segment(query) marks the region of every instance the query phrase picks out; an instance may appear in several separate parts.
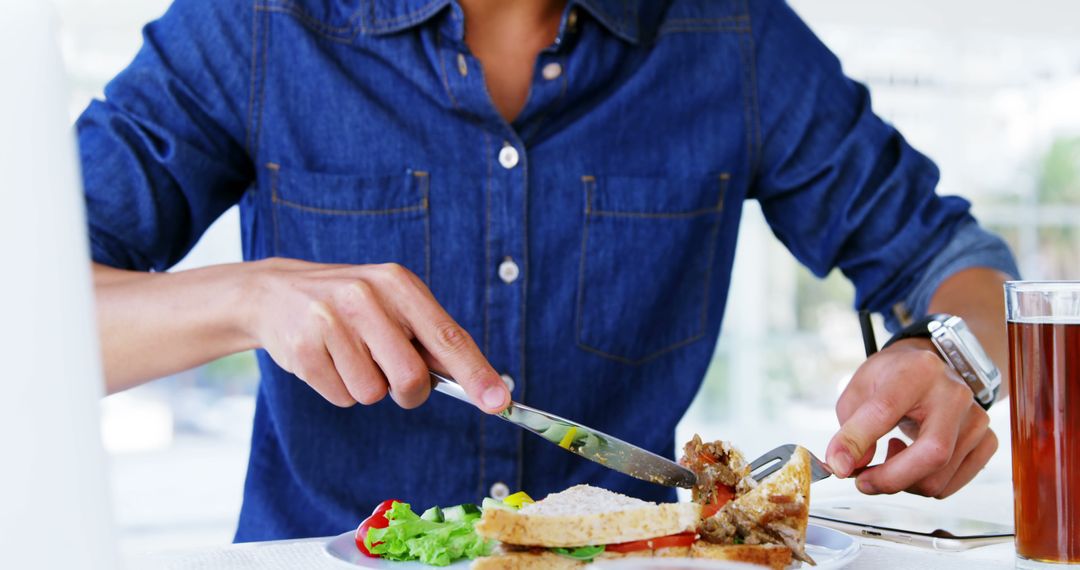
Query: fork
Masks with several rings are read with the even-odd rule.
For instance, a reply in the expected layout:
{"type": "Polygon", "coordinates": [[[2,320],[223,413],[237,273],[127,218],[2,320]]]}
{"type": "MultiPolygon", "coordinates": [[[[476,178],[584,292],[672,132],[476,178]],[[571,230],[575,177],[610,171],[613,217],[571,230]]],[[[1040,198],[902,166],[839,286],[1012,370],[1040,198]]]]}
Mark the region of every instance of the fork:
{"type": "MultiPolygon", "coordinates": [[[[750,464],[751,470],[751,476],[755,481],[760,482],[767,477],[781,468],[788,462],[798,446],[794,444],[786,444],[775,448],[761,455],[750,464]]],[[[832,475],[831,468],[808,450],[811,462],[811,482],[817,482],[832,475]]]]}

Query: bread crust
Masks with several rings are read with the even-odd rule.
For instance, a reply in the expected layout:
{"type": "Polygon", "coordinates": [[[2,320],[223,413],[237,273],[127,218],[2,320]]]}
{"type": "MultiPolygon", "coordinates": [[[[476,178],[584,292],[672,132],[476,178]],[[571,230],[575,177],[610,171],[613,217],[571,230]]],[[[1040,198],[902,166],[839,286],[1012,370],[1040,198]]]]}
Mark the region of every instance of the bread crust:
{"type": "MultiPolygon", "coordinates": [[[[791,551],[785,547],[774,545],[716,545],[699,541],[690,547],[674,547],[625,553],[604,552],[595,559],[599,560],[632,557],[670,557],[699,558],[742,562],[781,570],[791,563],[791,551]]],[[[471,566],[471,570],[576,570],[583,567],[585,563],[568,558],[549,552],[513,552],[476,559],[471,566]]]]}
{"type": "Polygon", "coordinates": [[[666,503],[619,511],[573,516],[548,516],[530,515],[512,511],[493,509],[485,510],[475,529],[479,536],[514,545],[553,547],[573,547],[585,544],[609,544],[642,540],[696,530],[700,517],[700,505],[693,503],[666,503]]]}
{"type": "Polygon", "coordinates": [[[792,551],[786,547],[778,545],[718,545],[698,540],[690,547],[690,557],[741,562],[769,567],[775,570],[782,570],[792,563],[792,551]]]}

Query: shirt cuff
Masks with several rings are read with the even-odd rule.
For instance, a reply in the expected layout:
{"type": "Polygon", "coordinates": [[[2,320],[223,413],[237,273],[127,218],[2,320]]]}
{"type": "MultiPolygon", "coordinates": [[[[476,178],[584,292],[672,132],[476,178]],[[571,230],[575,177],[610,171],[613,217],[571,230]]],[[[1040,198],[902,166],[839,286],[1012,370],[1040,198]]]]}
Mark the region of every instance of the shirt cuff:
{"type": "Polygon", "coordinates": [[[931,298],[941,284],[949,277],[962,270],[975,267],[982,267],[996,269],[1015,279],[1019,279],[1019,271],[1012,253],[1001,238],[981,228],[975,220],[967,220],[960,225],[949,242],[927,265],[916,280],[915,284],[904,300],[890,311],[884,313],[886,328],[893,333],[902,328],[901,317],[914,319],[922,317],[927,313],[931,298]]]}

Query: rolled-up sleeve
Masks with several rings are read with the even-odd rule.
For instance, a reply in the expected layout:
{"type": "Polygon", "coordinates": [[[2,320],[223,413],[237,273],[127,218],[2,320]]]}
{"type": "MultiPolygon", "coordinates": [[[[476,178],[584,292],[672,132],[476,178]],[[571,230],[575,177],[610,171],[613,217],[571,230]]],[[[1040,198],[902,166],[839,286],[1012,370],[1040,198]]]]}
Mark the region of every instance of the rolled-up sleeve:
{"type": "Polygon", "coordinates": [[[856,307],[883,313],[910,298],[927,279],[927,271],[961,228],[975,226],[966,199],[938,196],[935,191],[939,176],[937,167],[873,112],[867,88],[845,77],[840,63],[783,0],[752,2],[758,100],[759,152],[752,195],[758,199],[773,231],[799,261],[820,277],[838,267],[856,286],[856,307]]]}
{"type": "Polygon", "coordinates": [[[126,269],[163,270],[178,262],[192,247],[209,225],[242,196],[253,176],[248,144],[248,96],[251,80],[251,4],[233,0],[177,0],[163,17],[144,28],[144,45],[130,65],[106,86],[104,99],[92,102],[77,122],[92,256],[99,263],[126,269]]]}
{"type": "Polygon", "coordinates": [[[922,270],[903,302],[892,310],[884,313],[886,327],[894,332],[903,326],[898,312],[910,318],[917,318],[926,314],[932,297],[944,280],[960,271],[975,267],[995,269],[1014,279],[1018,279],[1020,274],[1011,251],[1001,238],[983,229],[973,219],[961,224],[944,248],[939,251],[922,270]]]}

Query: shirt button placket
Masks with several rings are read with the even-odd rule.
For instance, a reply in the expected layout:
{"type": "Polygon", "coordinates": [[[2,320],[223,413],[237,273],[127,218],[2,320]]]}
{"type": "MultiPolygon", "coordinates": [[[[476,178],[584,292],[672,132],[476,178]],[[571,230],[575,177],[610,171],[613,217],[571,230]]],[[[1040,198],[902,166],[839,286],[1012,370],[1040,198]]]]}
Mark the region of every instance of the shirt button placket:
{"type": "MultiPolygon", "coordinates": [[[[523,283],[527,246],[525,242],[527,175],[525,148],[519,139],[513,136],[505,138],[499,146],[489,147],[499,165],[491,172],[490,209],[490,245],[493,256],[489,269],[497,280],[490,284],[489,315],[488,356],[496,366],[504,368],[503,381],[516,397],[521,397],[525,384],[514,380],[522,380],[522,311],[525,294],[523,283]]],[[[509,486],[520,485],[520,431],[500,421],[494,421],[489,428],[485,427],[485,482],[493,496],[509,492],[509,486]]]]}

